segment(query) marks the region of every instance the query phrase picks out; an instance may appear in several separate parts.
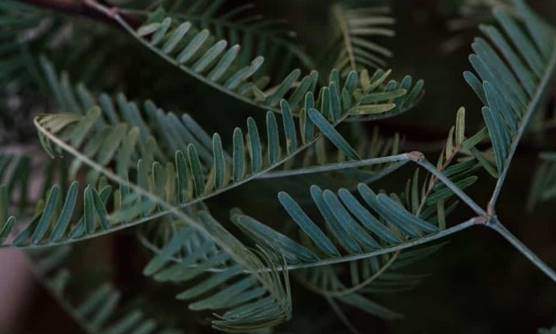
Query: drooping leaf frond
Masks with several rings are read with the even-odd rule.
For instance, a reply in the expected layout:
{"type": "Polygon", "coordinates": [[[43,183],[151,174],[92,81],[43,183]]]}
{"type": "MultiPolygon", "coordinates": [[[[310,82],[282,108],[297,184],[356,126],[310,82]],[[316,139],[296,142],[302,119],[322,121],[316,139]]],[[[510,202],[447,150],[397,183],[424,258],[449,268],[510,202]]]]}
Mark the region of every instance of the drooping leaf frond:
{"type": "MultiPolygon", "coordinates": [[[[255,9],[252,3],[242,4],[230,9],[224,10],[229,4],[225,1],[219,1],[210,3],[202,0],[194,1],[169,1],[160,4],[160,8],[154,11],[138,9],[128,9],[131,4],[124,4],[127,9],[120,10],[124,13],[145,15],[162,17],[167,16],[177,19],[191,22],[201,29],[207,29],[213,33],[216,38],[227,40],[230,45],[242,45],[237,61],[245,65],[255,56],[260,55],[265,57],[264,72],[268,74],[276,73],[277,77],[281,77],[289,72],[293,68],[299,66],[308,69],[314,69],[313,61],[301,48],[295,38],[295,33],[287,29],[288,27],[281,21],[265,19],[255,9]]],[[[138,8],[145,8],[145,5],[137,5],[138,8]]]]}
{"type": "Polygon", "coordinates": [[[306,277],[299,278],[303,285],[312,291],[326,298],[335,302],[341,302],[342,304],[356,308],[368,314],[387,320],[393,320],[402,318],[401,315],[375,302],[358,292],[350,292],[341,281],[336,272],[332,268],[326,267],[324,268],[315,268],[305,274],[306,277]]]}
{"type": "MultiPolygon", "coordinates": [[[[210,311],[217,312],[212,322],[214,328],[229,332],[240,332],[251,331],[261,328],[267,328],[289,319],[291,315],[291,302],[288,273],[286,269],[281,273],[276,269],[284,263],[279,257],[262,248],[257,251],[261,269],[265,267],[269,270],[247,273],[213,242],[190,228],[186,227],[175,232],[170,239],[145,267],[144,274],[153,277],[156,281],[184,285],[201,278],[200,283],[195,283],[176,296],[177,299],[190,302],[189,309],[199,311],[210,311]]],[[[199,212],[197,218],[203,220],[215,220],[208,212],[199,212]]]]}
{"type": "MultiPolygon", "coordinates": [[[[315,71],[302,77],[299,69],[293,70],[276,84],[268,86],[271,81],[262,77],[257,80],[257,74],[264,61],[263,57],[259,56],[253,59],[246,65],[242,65],[238,59],[240,45],[230,46],[227,40],[216,40],[207,29],[201,30],[197,29],[194,23],[174,19],[170,17],[156,17],[135,30],[121,16],[116,13],[111,16],[145,46],[170,63],[196,78],[240,100],[260,107],[278,112],[278,105],[283,98],[291,105],[293,116],[300,116],[302,104],[311,91],[314,95],[319,74],[315,71]]],[[[368,73],[359,77],[351,74],[345,81],[349,87],[342,85],[339,73],[332,70],[329,80],[331,85],[322,87],[318,91],[319,99],[326,99],[332,108],[342,108],[352,116],[366,115],[366,119],[384,118],[396,115],[411,108],[422,96],[423,82],[419,81],[414,84],[411,77],[407,77],[400,83],[392,81],[383,86],[386,82],[380,73],[375,73],[378,77],[368,78],[368,73]],[[373,91],[379,87],[367,83],[378,82],[387,94],[368,97],[369,87],[373,91]],[[389,100],[391,103],[384,103],[379,107],[365,108],[365,104],[375,102],[377,98],[381,101],[389,100]],[[363,94],[357,94],[355,102],[349,94],[358,88],[362,88],[363,94]],[[343,94],[347,94],[350,101],[346,106],[343,94]],[[402,105],[393,101],[407,100],[402,105]]],[[[96,8],[105,12],[110,11],[97,3],[96,8]]]]}
{"type": "Polygon", "coordinates": [[[441,45],[442,50],[447,53],[452,53],[466,47],[468,43],[469,38],[474,36],[478,25],[493,21],[492,10],[495,7],[511,7],[511,0],[464,0],[455,5],[454,11],[455,17],[449,18],[446,24],[451,36],[445,41],[441,45]]]}
{"type": "Polygon", "coordinates": [[[522,0],[513,0],[515,10],[511,11],[507,8],[496,8],[493,13],[500,28],[492,25],[487,25],[480,27],[488,39],[477,38],[472,46],[475,53],[468,57],[476,73],[464,72],[465,78],[484,104],[482,112],[492,145],[500,178],[496,187],[493,205],[502,186],[517,146],[532,116],[539,108],[548,89],[548,84],[554,73],[556,66],[556,32],[533,13],[522,0]]]}
{"type": "Polygon", "coordinates": [[[65,266],[72,247],[64,246],[45,251],[35,251],[30,254],[35,266],[35,270],[41,281],[52,295],[64,309],[87,334],[142,334],[146,333],[169,334],[178,334],[182,331],[165,326],[139,309],[130,309],[122,305],[121,299],[121,292],[116,289],[109,283],[103,284],[94,289],[88,289],[84,294],[81,290],[78,294],[86,297],[80,299],[73,296],[76,291],[70,291],[69,286],[73,278],[69,270],[65,266]]]}

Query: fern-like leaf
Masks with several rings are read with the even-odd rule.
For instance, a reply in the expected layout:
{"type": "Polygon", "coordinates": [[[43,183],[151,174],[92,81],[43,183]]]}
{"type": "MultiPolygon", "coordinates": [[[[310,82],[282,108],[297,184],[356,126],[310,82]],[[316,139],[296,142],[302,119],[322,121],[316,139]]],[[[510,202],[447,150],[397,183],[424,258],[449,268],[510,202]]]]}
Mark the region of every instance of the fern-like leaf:
{"type": "Polygon", "coordinates": [[[326,232],[318,226],[291,196],[284,192],[279,193],[278,198],[287,213],[311,243],[311,246],[305,246],[251,218],[243,214],[238,213],[232,214],[232,220],[248,234],[255,238],[261,243],[273,249],[279,249],[284,255],[289,264],[299,264],[318,263],[322,259],[342,257],[342,250],[350,255],[358,255],[372,252],[437,233],[440,228],[413,215],[395,200],[384,194],[375,194],[366,184],[359,184],[357,188],[362,201],[358,199],[346,189],[340,189],[337,194],[329,190],[323,190],[316,186],[311,187],[311,196],[326,224],[326,232]]]}
{"type": "MultiPolygon", "coordinates": [[[[145,46],[170,63],[196,78],[240,100],[268,110],[279,112],[278,105],[283,98],[291,105],[293,116],[300,116],[303,101],[311,91],[315,90],[319,74],[315,71],[302,77],[299,69],[293,70],[275,85],[268,87],[270,81],[265,79],[254,80],[265,59],[260,56],[253,59],[246,65],[242,65],[238,59],[240,45],[230,46],[226,40],[216,40],[207,29],[198,30],[192,22],[178,20],[168,17],[156,17],[136,29],[130,26],[117,12],[112,17],[145,46]]],[[[394,116],[409,109],[422,97],[423,84],[421,80],[415,84],[409,76],[400,83],[390,81],[383,89],[389,93],[385,96],[367,96],[369,88],[373,91],[379,87],[367,83],[379,81],[381,86],[388,74],[375,73],[375,77],[369,78],[368,73],[361,77],[362,90],[363,94],[357,94],[356,102],[352,100],[345,104],[344,93],[350,94],[358,85],[358,77],[352,75],[346,79],[350,87],[340,86],[340,74],[333,70],[329,79],[331,86],[320,87],[318,96],[330,102],[332,108],[342,108],[352,116],[356,117],[366,115],[365,119],[374,119],[394,116]],[[389,100],[378,108],[374,102],[376,98],[382,101],[389,100]]],[[[110,10],[94,1],[93,7],[106,13],[110,10]]]]}
{"type": "Polygon", "coordinates": [[[500,27],[488,25],[482,26],[481,29],[490,41],[478,37],[472,46],[475,53],[470,56],[470,61],[477,74],[465,71],[464,75],[466,80],[485,105],[482,110],[483,115],[493,147],[499,178],[490,206],[494,205],[504,182],[512,159],[518,144],[532,116],[539,108],[548,89],[548,85],[556,68],[556,32],[533,13],[522,0],[513,0],[515,11],[509,11],[507,7],[494,9],[494,15],[500,27]]]}
{"type": "MultiPolygon", "coordinates": [[[[213,311],[218,313],[212,321],[213,328],[229,332],[243,332],[269,327],[289,319],[291,315],[291,305],[288,272],[279,273],[276,266],[283,266],[280,259],[268,251],[261,249],[257,252],[260,265],[269,269],[263,271],[247,273],[212,241],[207,239],[192,229],[186,227],[175,232],[173,236],[145,267],[144,274],[152,277],[159,282],[169,282],[182,285],[188,284],[192,281],[202,279],[200,283],[195,283],[175,297],[180,300],[190,301],[189,309],[199,311],[213,311]]],[[[198,220],[215,220],[208,212],[198,212],[198,220]]]]}
{"type": "MultiPolygon", "coordinates": [[[[314,68],[312,60],[297,43],[294,32],[287,30],[287,26],[280,21],[264,19],[255,9],[253,3],[243,4],[227,10],[222,10],[228,3],[224,1],[210,3],[200,0],[191,2],[176,1],[172,3],[166,3],[153,12],[148,10],[140,9],[122,9],[122,13],[133,14],[139,14],[143,16],[167,16],[181,20],[189,21],[200,28],[210,30],[217,38],[227,40],[230,45],[241,45],[242,47],[238,56],[239,63],[246,65],[253,56],[260,55],[265,57],[264,73],[276,73],[279,78],[289,72],[291,68],[299,65],[307,69],[314,68]]],[[[146,7],[139,4],[139,8],[146,7]]],[[[131,4],[126,4],[127,8],[131,4]]]]}

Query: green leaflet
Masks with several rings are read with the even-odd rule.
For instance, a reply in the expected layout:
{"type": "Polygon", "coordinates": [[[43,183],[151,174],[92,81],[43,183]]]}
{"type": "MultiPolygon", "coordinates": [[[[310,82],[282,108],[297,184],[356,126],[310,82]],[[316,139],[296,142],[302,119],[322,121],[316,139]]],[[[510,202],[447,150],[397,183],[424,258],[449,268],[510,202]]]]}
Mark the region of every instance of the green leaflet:
{"type": "Polygon", "coordinates": [[[257,125],[255,121],[251,116],[247,120],[248,135],[249,143],[249,151],[251,158],[251,168],[253,172],[257,173],[262,169],[263,163],[262,143],[260,138],[259,131],[257,125]]]}
{"type": "Polygon", "coordinates": [[[33,243],[37,243],[43,239],[47,231],[49,223],[52,219],[54,215],[54,211],[57,204],[59,194],[60,190],[58,186],[53,186],[48,195],[45,208],[37,225],[32,234],[31,238],[33,243]]]}
{"type": "Polygon", "coordinates": [[[284,100],[282,100],[281,105],[283,124],[285,134],[287,153],[291,154],[298,148],[298,144],[297,131],[295,126],[295,122],[288,103],[284,100]]]}
{"type": "Polygon", "coordinates": [[[288,91],[298,79],[302,72],[298,69],[295,69],[285,78],[275,90],[275,91],[272,95],[268,97],[267,103],[271,106],[277,105],[283,98],[288,91]]]}
{"type": "Polygon", "coordinates": [[[362,249],[367,250],[379,249],[380,245],[375,240],[372,236],[365,232],[362,226],[357,223],[341,203],[336,195],[330,190],[323,191],[323,198],[325,203],[329,207],[337,221],[341,222],[341,226],[344,228],[346,233],[360,245],[362,249]]]}
{"type": "MultiPolygon", "coordinates": [[[[235,128],[233,136],[233,169],[234,181],[239,181],[244,177],[245,173],[245,158],[244,160],[245,155],[244,140],[242,131],[238,128],[235,128]]],[[[272,161],[269,163],[273,163],[272,161]]]]}
{"type": "Polygon", "coordinates": [[[360,160],[360,158],[355,150],[349,144],[329,122],[315,109],[310,109],[308,114],[310,119],[329,140],[340,150],[350,158],[354,160],[360,160]]]}
{"type": "Polygon", "coordinates": [[[281,154],[281,148],[279,135],[277,122],[274,113],[268,112],[266,116],[267,140],[268,164],[274,164],[278,161],[281,154]]]}
{"type": "Polygon", "coordinates": [[[187,159],[189,163],[188,167],[191,172],[194,189],[196,196],[200,196],[204,193],[204,189],[205,181],[206,177],[201,164],[199,156],[197,152],[196,146],[189,144],[187,151],[187,159]]]}
{"type": "Polygon", "coordinates": [[[462,145],[465,141],[465,108],[461,107],[462,108],[458,109],[455,128],[455,144],[458,145],[462,145]]]}
{"type": "Polygon", "coordinates": [[[248,216],[241,214],[232,214],[232,221],[237,225],[241,227],[245,233],[250,235],[261,244],[265,245],[271,249],[277,247],[284,251],[284,256],[294,264],[298,257],[302,258],[302,262],[308,262],[318,260],[318,257],[312,252],[305,247],[300,245],[288,237],[268,227],[262,223],[248,216]]]}
{"type": "MultiPolygon", "coordinates": [[[[384,215],[390,218],[389,221],[400,227],[410,225],[414,225],[415,230],[421,230],[427,233],[433,233],[438,231],[437,227],[418,218],[413,215],[400,205],[389,197],[383,194],[378,194],[377,199],[379,205],[383,211],[384,215]]],[[[360,186],[360,191],[363,186],[360,186]]],[[[421,231],[418,233],[422,233],[421,231]]]]}
{"type": "Polygon", "coordinates": [[[330,230],[333,236],[338,242],[348,253],[353,254],[361,253],[362,250],[358,242],[352,239],[350,235],[343,225],[343,222],[338,220],[334,217],[333,208],[327,205],[323,197],[323,191],[317,186],[313,185],[310,189],[311,197],[313,201],[316,205],[326,225],[330,230]]]}
{"type": "Polygon", "coordinates": [[[71,219],[77,203],[77,195],[79,184],[74,181],[70,186],[62,210],[60,214],[57,222],[52,233],[52,241],[56,242],[61,240],[65,233],[71,221],[71,219]]]}
{"type": "Polygon", "coordinates": [[[330,256],[337,256],[340,254],[328,237],[318,227],[307,215],[291,196],[284,192],[279,192],[278,197],[279,201],[290,216],[315,244],[321,251],[330,256]]]}
{"type": "MultiPolygon", "coordinates": [[[[217,134],[213,134],[213,168],[215,172],[215,187],[219,188],[223,187],[226,181],[225,180],[227,172],[226,170],[225,161],[226,157],[224,151],[222,147],[222,142],[220,136],[217,134]]],[[[185,179],[185,177],[183,174],[182,178],[185,179]]]]}
{"type": "Polygon", "coordinates": [[[359,202],[347,189],[340,189],[337,193],[345,206],[358,220],[367,230],[377,235],[378,238],[393,244],[401,242],[400,238],[394,233],[393,233],[386,227],[359,202]]]}

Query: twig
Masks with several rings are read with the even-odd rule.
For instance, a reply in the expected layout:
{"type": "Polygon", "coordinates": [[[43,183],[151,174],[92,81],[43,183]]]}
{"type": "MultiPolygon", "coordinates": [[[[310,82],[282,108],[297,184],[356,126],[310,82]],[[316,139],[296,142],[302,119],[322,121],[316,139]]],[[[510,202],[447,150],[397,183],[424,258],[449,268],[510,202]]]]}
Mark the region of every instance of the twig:
{"type": "Polygon", "coordinates": [[[542,260],[530,249],[518,239],[503,225],[500,222],[497,218],[494,218],[486,225],[496,231],[515,247],[515,248],[535,265],[539,269],[555,282],[556,282],[556,272],[551,268],[542,260]]]}
{"type": "MultiPolygon", "coordinates": [[[[88,5],[86,0],[82,1],[54,0],[20,0],[23,2],[33,6],[42,8],[64,14],[83,17],[102,22],[121,29],[119,24],[111,18],[88,5]]],[[[131,26],[138,26],[140,21],[130,16],[125,16],[126,22],[131,26]]]]}
{"type": "Polygon", "coordinates": [[[516,152],[518,146],[533,115],[544,99],[547,90],[545,89],[551,82],[552,77],[556,69],[556,52],[554,52],[547,69],[546,74],[542,80],[533,99],[528,108],[529,108],[527,114],[525,114],[523,118],[517,134],[514,139],[510,148],[510,151],[504,163],[503,169],[497,182],[495,188],[489,201],[487,210],[490,215],[495,215],[495,206],[501,193],[502,188],[504,184],[510,168],[510,165],[516,152]]]}
{"type": "Polygon", "coordinates": [[[424,157],[421,152],[415,152],[414,158],[412,160],[424,168],[432,174],[439,180],[443,183],[462,200],[476,213],[480,216],[486,217],[487,213],[472,199],[456,185],[447,177],[427,160],[424,157]]]}

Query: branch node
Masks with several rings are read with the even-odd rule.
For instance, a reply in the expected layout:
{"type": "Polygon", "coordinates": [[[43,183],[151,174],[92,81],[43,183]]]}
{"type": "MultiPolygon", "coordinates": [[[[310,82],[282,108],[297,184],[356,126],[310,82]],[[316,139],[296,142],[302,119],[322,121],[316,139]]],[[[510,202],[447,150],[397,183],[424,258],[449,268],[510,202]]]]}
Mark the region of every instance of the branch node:
{"type": "Polygon", "coordinates": [[[120,11],[118,7],[112,7],[107,11],[107,15],[113,19],[115,19],[119,16],[120,12],[120,11]]]}
{"type": "Polygon", "coordinates": [[[104,6],[95,0],[83,0],[83,3],[87,6],[92,8],[102,13],[108,17],[114,20],[115,20],[119,17],[120,13],[120,9],[119,8],[115,6],[109,7],[104,6]]]}
{"type": "Polygon", "coordinates": [[[412,161],[417,162],[423,161],[425,158],[424,154],[421,152],[417,151],[414,151],[407,153],[408,158],[412,161]]]}
{"type": "Polygon", "coordinates": [[[482,225],[487,226],[489,223],[491,219],[489,217],[483,216],[479,216],[475,218],[474,217],[474,222],[479,225],[482,225]]]}
{"type": "Polygon", "coordinates": [[[491,201],[490,200],[487,206],[487,212],[488,216],[492,217],[496,216],[495,208],[495,204],[491,201]]]}

